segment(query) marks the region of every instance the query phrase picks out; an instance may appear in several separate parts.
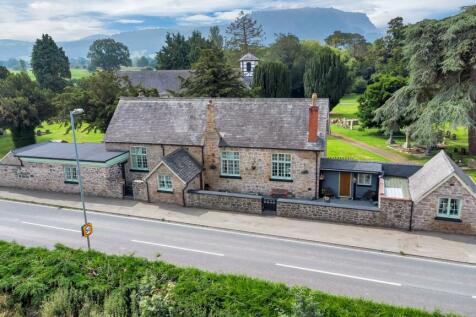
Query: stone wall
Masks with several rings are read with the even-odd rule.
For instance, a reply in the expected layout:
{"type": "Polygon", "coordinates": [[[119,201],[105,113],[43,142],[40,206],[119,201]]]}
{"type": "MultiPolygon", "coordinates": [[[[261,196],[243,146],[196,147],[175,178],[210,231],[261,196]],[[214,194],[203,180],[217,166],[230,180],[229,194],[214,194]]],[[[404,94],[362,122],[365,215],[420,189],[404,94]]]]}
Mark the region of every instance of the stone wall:
{"type": "Polygon", "coordinates": [[[451,233],[476,234],[476,199],[462,184],[456,177],[452,177],[419,202],[415,203],[413,219],[413,229],[419,230],[437,231],[451,233]],[[459,223],[448,219],[449,220],[436,219],[439,198],[456,198],[462,200],[461,218],[459,223]]]}
{"type": "Polygon", "coordinates": [[[147,184],[145,181],[141,180],[134,180],[132,186],[133,190],[133,194],[134,200],[136,200],[148,202],[147,184]]]}
{"type": "Polygon", "coordinates": [[[383,226],[402,229],[410,229],[410,222],[412,205],[412,201],[410,200],[401,199],[385,197],[380,197],[379,205],[380,213],[380,225],[383,226]]]}
{"type": "Polygon", "coordinates": [[[255,214],[262,214],[262,196],[242,194],[208,191],[199,190],[197,191],[187,191],[187,206],[194,207],[212,209],[223,210],[255,214]]]}
{"type": "MultiPolygon", "coordinates": [[[[49,191],[69,193],[79,193],[79,184],[73,184],[65,183],[64,178],[64,165],[58,164],[32,163],[25,162],[22,166],[0,164],[0,186],[49,191]]],[[[81,166],[81,171],[84,182],[84,190],[86,194],[106,197],[121,198],[123,197],[124,182],[120,165],[116,165],[108,168],[101,168],[86,166],[81,166]]]]}

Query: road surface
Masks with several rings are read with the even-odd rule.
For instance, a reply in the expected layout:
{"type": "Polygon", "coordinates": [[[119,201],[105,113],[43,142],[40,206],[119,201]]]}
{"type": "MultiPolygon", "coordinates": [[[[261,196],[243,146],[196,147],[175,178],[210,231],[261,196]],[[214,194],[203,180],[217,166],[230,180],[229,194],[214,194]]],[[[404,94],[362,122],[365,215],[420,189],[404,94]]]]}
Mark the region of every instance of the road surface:
{"type": "MultiPolygon", "coordinates": [[[[396,305],[417,307],[429,310],[439,309],[445,312],[454,312],[476,317],[476,266],[357,249],[317,243],[239,232],[115,215],[89,213],[89,220],[95,226],[91,242],[94,249],[113,254],[134,254],[154,259],[160,252],[160,259],[182,266],[191,266],[210,271],[242,274],[292,285],[303,285],[329,293],[365,298],[396,305]]],[[[86,246],[86,240],[81,237],[80,228],[83,220],[81,212],[51,207],[4,201],[0,200],[0,239],[19,243],[30,246],[44,246],[51,247],[58,242],[76,248],[86,246]]]]}

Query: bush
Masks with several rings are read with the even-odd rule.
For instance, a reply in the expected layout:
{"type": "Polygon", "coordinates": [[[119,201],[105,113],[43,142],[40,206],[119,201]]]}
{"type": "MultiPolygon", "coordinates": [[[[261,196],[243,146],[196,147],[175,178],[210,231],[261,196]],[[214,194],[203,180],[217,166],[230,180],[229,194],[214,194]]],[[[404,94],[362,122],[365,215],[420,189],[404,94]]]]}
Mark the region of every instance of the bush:
{"type": "Polygon", "coordinates": [[[165,316],[215,316],[293,316],[298,317],[345,316],[444,316],[437,313],[432,314],[413,309],[401,308],[365,301],[330,295],[304,288],[290,288],[282,284],[273,283],[242,276],[208,273],[194,269],[180,268],[158,261],[150,261],[130,256],[112,256],[97,252],[89,252],[70,249],[59,245],[53,251],[42,248],[27,248],[14,243],[0,242],[0,315],[11,316],[31,315],[56,316],[165,316]]]}

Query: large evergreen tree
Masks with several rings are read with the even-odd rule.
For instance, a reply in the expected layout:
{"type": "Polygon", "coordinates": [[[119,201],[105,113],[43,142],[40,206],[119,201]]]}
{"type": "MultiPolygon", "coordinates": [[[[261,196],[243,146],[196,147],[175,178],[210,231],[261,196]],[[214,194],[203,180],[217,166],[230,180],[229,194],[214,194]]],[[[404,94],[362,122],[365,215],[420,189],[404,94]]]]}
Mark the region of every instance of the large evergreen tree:
{"type": "Polygon", "coordinates": [[[165,44],[156,56],[157,65],[157,69],[189,69],[191,65],[190,60],[190,47],[189,43],[184,36],[179,33],[174,34],[166,33],[166,39],[165,44]]]}
{"type": "Polygon", "coordinates": [[[409,114],[414,120],[407,124],[412,131],[412,135],[419,143],[431,146],[438,142],[439,131],[448,127],[467,126],[469,131],[468,136],[469,150],[470,154],[476,154],[476,104],[475,100],[476,82],[476,6],[468,6],[460,14],[441,20],[425,20],[414,25],[408,26],[405,35],[405,53],[409,64],[410,78],[409,85],[398,90],[377,113],[377,119],[384,122],[384,127],[388,130],[403,127],[395,126],[399,115],[409,114]],[[397,114],[394,109],[400,109],[397,114]]]}
{"type": "Polygon", "coordinates": [[[205,97],[243,97],[249,94],[241,78],[240,73],[227,64],[224,57],[223,51],[214,49],[204,49],[197,63],[192,66],[193,75],[182,82],[183,91],[179,94],[182,96],[205,97]]]}
{"type": "Polygon", "coordinates": [[[283,63],[277,62],[262,62],[255,68],[252,86],[257,90],[260,97],[269,97],[273,98],[290,97],[291,91],[290,73],[287,67],[283,63]]]}
{"type": "Polygon", "coordinates": [[[48,90],[40,88],[37,82],[31,80],[25,72],[18,74],[12,74],[0,81],[0,128],[9,129],[12,134],[13,143],[16,148],[35,143],[35,129],[41,122],[54,114],[54,110],[51,105],[48,90]]]}
{"type": "Polygon", "coordinates": [[[397,17],[389,21],[386,36],[374,42],[374,52],[376,56],[376,67],[378,72],[383,73],[387,73],[396,76],[408,76],[407,62],[404,57],[403,49],[405,44],[405,26],[401,17],[397,17]]]}
{"type": "Polygon", "coordinates": [[[245,14],[242,10],[238,17],[227,27],[226,32],[230,37],[227,41],[227,46],[230,48],[239,50],[242,54],[248,52],[252,49],[260,46],[264,33],[262,25],[258,24],[257,21],[251,18],[250,14],[245,14]]]}
{"type": "Polygon", "coordinates": [[[89,49],[88,56],[90,60],[90,64],[93,69],[98,67],[104,70],[112,71],[113,70],[118,70],[122,66],[130,66],[131,64],[130,55],[128,47],[121,42],[117,42],[112,39],[101,39],[93,42],[89,49]]]}
{"type": "Polygon", "coordinates": [[[31,65],[33,73],[41,88],[46,88],[56,92],[61,91],[66,86],[67,80],[71,78],[71,75],[69,61],[62,48],[58,47],[54,40],[47,34],[43,34],[41,39],[37,39],[33,47],[31,61],[31,65]]]}
{"type": "Polygon", "coordinates": [[[223,49],[224,43],[224,39],[222,35],[220,33],[220,28],[217,26],[211,26],[209,30],[209,35],[208,39],[212,45],[219,49],[223,49]]]}
{"type": "Polygon", "coordinates": [[[188,59],[188,60],[190,64],[191,65],[198,61],[199,58],[203,49],[207,49],[211,48],[211,44],[207,39],[203,38],[201,32],[200,32],[196,30],[194,31],[193,31],[191,36],[187,40],[189,48],[188,59]]]}
{"type": "Polygon", "coordinates": [[[316,92],[321,96],[330,98],[330,111],[338,104],[341,97],[344,96],[350,83],[350,80],[346,66],[340,59],[339,55],[334,52],[329,48],[322,48],[320,52],[307,63],[304,75],[304,88],[306,97],[311,97],[312,93],[316,92]]]}

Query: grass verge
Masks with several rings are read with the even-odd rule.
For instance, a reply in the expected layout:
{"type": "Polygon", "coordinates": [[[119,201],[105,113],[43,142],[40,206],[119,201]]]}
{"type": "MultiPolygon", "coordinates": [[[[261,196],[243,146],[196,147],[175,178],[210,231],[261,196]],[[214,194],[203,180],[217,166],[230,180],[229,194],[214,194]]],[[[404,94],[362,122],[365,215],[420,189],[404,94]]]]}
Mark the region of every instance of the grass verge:
{"type": "Polygon", "coordinates": [[[314,316],[393,316],[456,316],[442,314],[437,312],[429,313],[421,310],[391,306],[363,300],[330,295],[304,288],[291,288],[284,285],[241,276],[210,273],[188,268],[181,268],[159,261],[152,261],[130,256],[112,256],[97,252],[89,252],[58,246],[53,250],[41,248],[27,248],[14,243],[0,241],[0,255],[2,263],[0,267],[0,315],[14,313],[18,315],[67,316],[314,316]]]}

